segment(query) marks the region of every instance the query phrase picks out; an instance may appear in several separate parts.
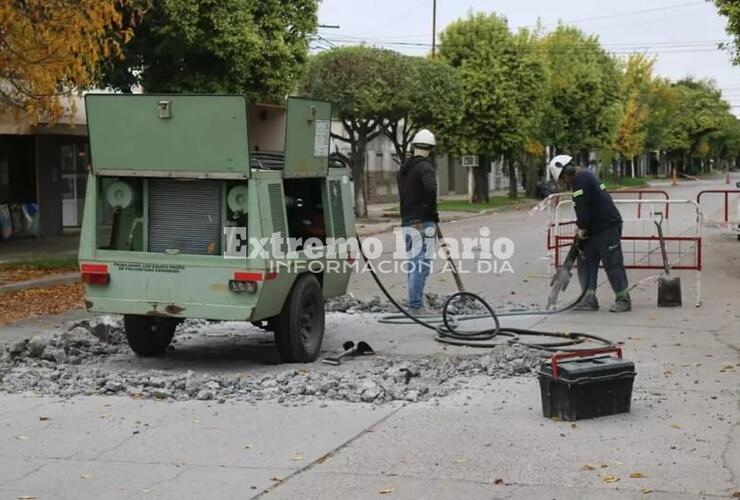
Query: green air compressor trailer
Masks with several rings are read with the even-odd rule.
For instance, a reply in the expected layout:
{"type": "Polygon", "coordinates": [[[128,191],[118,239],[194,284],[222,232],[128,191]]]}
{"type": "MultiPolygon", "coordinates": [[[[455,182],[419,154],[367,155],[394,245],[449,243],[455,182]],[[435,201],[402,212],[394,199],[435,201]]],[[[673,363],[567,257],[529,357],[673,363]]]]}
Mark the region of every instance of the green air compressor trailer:
{"type": "Polygon", "coordinates": [[[243,96],[217,95],[134,95],[88,94],[85,99],[91,158],[79,252],[80,268],[86,292],[86,307],[90,312],[122,314],[130,348],[141,356],[161,355],[169,346],[177,324],[186,318],[248,321],[273,331],[280,356],[286,362],[311,362],[318,356],[324,332],[324,300],[346,292],[353,261],[354,215],[348,166],[330,155],[331,106],[325,102],[291,97],[285,106],[249,104],[243,96]]]}

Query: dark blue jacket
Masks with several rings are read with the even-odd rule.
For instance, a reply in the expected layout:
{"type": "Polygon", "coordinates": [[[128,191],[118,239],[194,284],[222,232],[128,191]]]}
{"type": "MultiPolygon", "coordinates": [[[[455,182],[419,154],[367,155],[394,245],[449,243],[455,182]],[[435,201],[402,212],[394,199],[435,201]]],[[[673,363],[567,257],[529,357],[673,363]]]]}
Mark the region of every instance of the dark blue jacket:
{"type": "Polygon", "coordinates": [[[591,236],[611,226],[622,224],[622,218],[606,188],[592,172],[586,169],[577,171],[573,184],[573,196],[579,229],[586,229],[591,236]]]}

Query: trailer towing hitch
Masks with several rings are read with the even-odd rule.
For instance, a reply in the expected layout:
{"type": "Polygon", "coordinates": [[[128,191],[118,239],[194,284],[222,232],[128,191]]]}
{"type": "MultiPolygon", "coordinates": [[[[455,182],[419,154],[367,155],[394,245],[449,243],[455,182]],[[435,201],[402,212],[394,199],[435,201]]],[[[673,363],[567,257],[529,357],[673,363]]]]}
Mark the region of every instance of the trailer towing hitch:
{"type": "Polygon", "coordinates": [[[351,341],[346,341],[343,345],[344,352],[336,356],[331,357],[327,357],[322,360],[322,363],[327,365],[338,366],[342,364],[342,358],[349,356],[368,355],[374,355],[375,351],[365,341],[361,341],[356,344],[351,341]]]}

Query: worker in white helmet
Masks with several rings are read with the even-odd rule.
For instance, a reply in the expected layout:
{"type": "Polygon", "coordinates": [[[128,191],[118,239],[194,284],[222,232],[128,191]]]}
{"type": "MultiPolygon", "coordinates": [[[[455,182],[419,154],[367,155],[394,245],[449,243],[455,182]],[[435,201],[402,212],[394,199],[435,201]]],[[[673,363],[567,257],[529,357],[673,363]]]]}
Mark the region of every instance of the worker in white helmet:
{"type": "Polygon", "coordinates": [[[407,254],[411,264],[406,268],[408,273],[408,300],[411,313],[417,315],[427,314],[424,304],[424,287],[432,265],[437,224],[439,220],[437,208],[437,187],[435,169],[431,156],[436,144],[434,134],[426,129],[421,129],[412,140],[413,155],[401,167],[397,177],[400,202],[400,210],[407,254]]]}
{"type": "Polygon", "coordinates": [[[571,190],[577,218],[577,238],[583,246],[583,259],[578,266],[579,281],[585,294],[580,303],[575,308],[579,310],[594,311],[599,309],[596,292],[599,264],[603,263],[608,279],[616,296],[615,304],[609,310],[613,312],[626,312],[631,310],[631,303],[621,244],[622,218],[606,188],[592,172],[574,165],[573,158],[567,155],[559,155],[552,159],[548,167],[549,172],[554,181],[571,190]]]}

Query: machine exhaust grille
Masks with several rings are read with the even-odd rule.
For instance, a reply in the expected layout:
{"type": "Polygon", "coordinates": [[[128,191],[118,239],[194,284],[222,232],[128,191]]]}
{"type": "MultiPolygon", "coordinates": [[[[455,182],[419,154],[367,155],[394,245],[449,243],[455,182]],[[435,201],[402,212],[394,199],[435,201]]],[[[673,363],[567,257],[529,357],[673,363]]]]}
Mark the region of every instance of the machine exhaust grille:
{"type": "Polygon", "coordinates": [[[282,196],[282,185],[274,183],[268,185],[268,192],[270,207],[272,226],[273,233],[279,233],[283,238],[287,237],[287,229],[285,224],[284,211],[284,206],[282,196]]]}
{"type": "Polygon", "coordinates": [[[334,228],[334,238],[344,238],[347,236],[345,222],[344,209],[342,201],[342,193],[340,180],[333,180],[329,182],[331,213],[332,211],[332,220],[334,228]]]}
{"type": "Polygon", "coordinates": [[[221,231],[222,221],[221,216],[222,198],[221,181],[193,180],[152,179],[148,181],[149,198],[148,250],[155,253],[174,252],[184,254],[209,255],[221,255],[221,231]]]}

